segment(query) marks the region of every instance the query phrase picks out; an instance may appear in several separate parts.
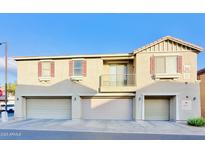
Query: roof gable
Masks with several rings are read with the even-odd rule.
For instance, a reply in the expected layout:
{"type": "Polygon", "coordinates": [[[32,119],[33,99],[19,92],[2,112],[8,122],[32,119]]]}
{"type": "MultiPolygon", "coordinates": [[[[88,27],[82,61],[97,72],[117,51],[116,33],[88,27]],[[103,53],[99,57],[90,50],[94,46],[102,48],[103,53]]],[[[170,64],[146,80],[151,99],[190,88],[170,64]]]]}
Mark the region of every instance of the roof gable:
{"type": "Polygon", "coordinates": [[[149,44],[135,50],[134,49],[134,53],[137,53],[143,51],[183,51],[187,50],[194,51],[198,53],[204,50],[200,47],[191,43],[184,41],[170,36],[166,36],[164,37],[159,39],[149,44]]]}

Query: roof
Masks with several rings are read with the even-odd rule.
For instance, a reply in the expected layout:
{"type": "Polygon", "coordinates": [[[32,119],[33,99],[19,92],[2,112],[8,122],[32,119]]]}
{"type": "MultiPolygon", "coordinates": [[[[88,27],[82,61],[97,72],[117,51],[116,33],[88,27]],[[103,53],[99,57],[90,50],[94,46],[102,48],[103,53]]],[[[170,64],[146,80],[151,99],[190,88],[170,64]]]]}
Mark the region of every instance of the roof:
{"type": "Polygon", "coordinates": [[[205,68],[202,69],[197,72],[197,75],[205,74],[205,68]]]}
{"type": "Polygon", "coordinates": [[[18,57],[14,57],[14,60],[18,61],[25,60],[32,60],[47,59],[65,59],[80,58],[95,58],[110,57],[129,57],[133,55],[132,53],[129,53],[125,54],[101,54],[85,55],[78,55],[62,56],[32,56],[18,57]]]}
{"type": "Polygon", "coordinates": [[[79,55],[61,56],[33,56],[19,57],[15,57],[13,58],[17,61],[28,60],[51,59],[64,59],[81,58],[97,58],[114,57],[130,57],[139,52],[154,45],[162,42],[167,40],[171,40],[172,41],[183,45],[191,48],[199,52],[203,51],[203,48],[193,44],[176,38],[169,36],[165,36],[149,44],[135,50],[131,53],[121,54],[102,54],[84,55],[79,55]]]}
{"type": "Polygon", "coordinates": [[[163,37],[153,42],[142,47],[135,50],[134,49],[134,53],[137,53],[150,47],[157,44],[167,40],[171,40],[172,41],[183,45],[191,48],[194,49],[199,52],[203,51],[203,48],[194,44],[193,44],[189,42],[184,41],[180,39],[172,37],[173,36],[167,36],[163,37]]]}

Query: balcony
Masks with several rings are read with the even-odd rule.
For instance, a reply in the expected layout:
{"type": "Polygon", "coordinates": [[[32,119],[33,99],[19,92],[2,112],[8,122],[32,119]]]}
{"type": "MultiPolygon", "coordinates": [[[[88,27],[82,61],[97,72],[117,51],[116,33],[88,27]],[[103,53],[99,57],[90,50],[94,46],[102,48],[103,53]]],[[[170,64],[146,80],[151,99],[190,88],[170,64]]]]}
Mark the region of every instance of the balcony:
{"type": "Polygon", "coordinates": [[[135,74],[105,74],[101,76],[101,80],[100,84],[101,82],[100,91],[103,92],[134,92],[136,89],[135,74]]]}

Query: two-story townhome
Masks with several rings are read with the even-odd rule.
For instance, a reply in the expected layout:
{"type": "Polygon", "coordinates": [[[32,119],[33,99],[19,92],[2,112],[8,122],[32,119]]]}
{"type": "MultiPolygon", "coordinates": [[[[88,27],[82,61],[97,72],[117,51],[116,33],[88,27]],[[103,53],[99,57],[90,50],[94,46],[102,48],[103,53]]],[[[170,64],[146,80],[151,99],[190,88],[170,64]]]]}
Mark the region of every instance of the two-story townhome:
{"type": "Polygon", "coordinates": [[[200,80],[200,87],[201,101],[201,114],[204,118],[205,116],[205,68],[200,70],[199,69],[197,76],[198,74],[198,80],[200,80]]]}
{"type": "Polygon", "coordinates": [[[16,95],[15,118],[22,118],[63,119],[95,119],[118,120],[185,120],[191,117],[201,117],[200,98],[200,92],[199,83],[197,80],[197,56],[202,50],[202,48],[187,42],[168,36],[166,36],[156,41],[141,48],[137,49],[130,53],[124,54],[85,55],[67,56],[21,57],[16,57],[17,65],[17,84],[16,95]]]}

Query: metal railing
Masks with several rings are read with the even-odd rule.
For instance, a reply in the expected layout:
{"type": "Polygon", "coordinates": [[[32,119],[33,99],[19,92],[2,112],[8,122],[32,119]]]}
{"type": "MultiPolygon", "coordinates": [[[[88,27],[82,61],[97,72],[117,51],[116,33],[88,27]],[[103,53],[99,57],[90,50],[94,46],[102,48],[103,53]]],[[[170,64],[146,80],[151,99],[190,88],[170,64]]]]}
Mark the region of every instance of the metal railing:
{"type": "Polygon", "coordinates": [[[101,86],[110,86],[114,87],[125,86],[134,86],[136,85],[135,78],[135,74],[105,74],[101,75],[101,86]]]}

